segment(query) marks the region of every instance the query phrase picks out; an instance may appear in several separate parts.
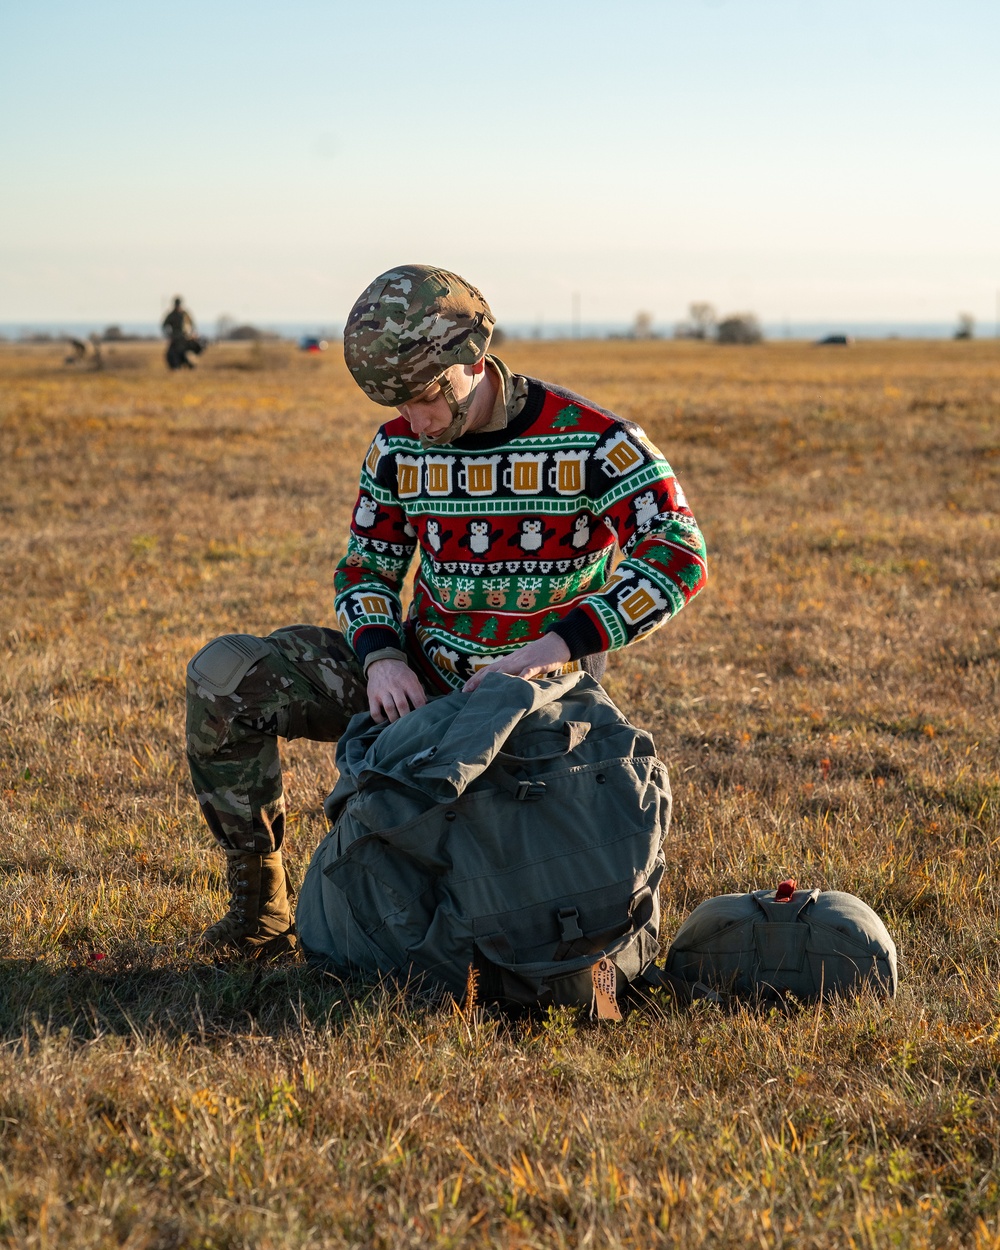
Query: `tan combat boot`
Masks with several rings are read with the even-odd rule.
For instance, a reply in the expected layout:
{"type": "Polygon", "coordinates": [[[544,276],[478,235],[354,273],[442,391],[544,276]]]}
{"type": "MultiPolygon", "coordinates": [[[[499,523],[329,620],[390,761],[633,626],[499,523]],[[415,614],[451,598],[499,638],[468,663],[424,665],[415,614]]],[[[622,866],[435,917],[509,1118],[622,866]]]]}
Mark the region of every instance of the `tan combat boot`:
{"type": "Polygon", "coordinates": [[[230,905],[227,914],[205,930],[200,939],[203,945],[219,950],[232,950],[254,957],[272,958],[294,949],[295,942],[287,879],[280,852],[272,852],[264,856],[246,852],[226,850],[227,864],[227,881],[230,894],[230,905]]]}
{"type": "Polygon", "coordinates": [[[292,904],[294,893],[280,850],[261,857],[257,927],[256,932],[245,939],[244,948],[255,956],[270,959],[294,950],[296,945],[292,904]]]}

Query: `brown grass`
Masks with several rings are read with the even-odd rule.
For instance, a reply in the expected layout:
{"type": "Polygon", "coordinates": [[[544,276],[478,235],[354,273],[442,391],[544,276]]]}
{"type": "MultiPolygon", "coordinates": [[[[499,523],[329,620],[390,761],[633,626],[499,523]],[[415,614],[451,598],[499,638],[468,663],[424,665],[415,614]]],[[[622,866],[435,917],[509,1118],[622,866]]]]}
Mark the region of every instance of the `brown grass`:
{"type": "MultiPolygon", "coordinates": [[[[722,891],[772,885],[782,877],[858,893],[882,912],[901,949],[902,992],[890,1006],[863,999],[793,1016],[649,1010],[614,1028],[579,1028],[568,1014],[513,1030],[443,1005],[321,981],[301,965],[269,969],[212,965],[188,942],[222,907],[220,862],[193,808],[181,750],[183,663],[214,633],[331,619],[332,568],[343,548],[361,455],[378,420],[333,353],[316,360],[272,344],[256,357],[243,345],[209,351],[195,374],[167,375],[156,347],[117,347],[99,374],[64,369],[61,347],[3,347],[0,365],[0,1244],[19,1247],[582,1246],[1000,1246],[1000,955],[998,929],[1000,638],[1000,345],[868,343],[846,351],[777,344],[747,349],[694,344],[509,344],[511,366],[569,385],[642,423],[674,464],[709,540],[711,586],[693,606],[646,644],[614,658],[606,684],[626,713],[652,730],[673,771],[677,808],[663,897],[665,937],[697,900],[722,891]]],[[[333,781],[333,748],[295,743],[285,751],[296,872],[324,830],[320,803],[333,781]]]]}

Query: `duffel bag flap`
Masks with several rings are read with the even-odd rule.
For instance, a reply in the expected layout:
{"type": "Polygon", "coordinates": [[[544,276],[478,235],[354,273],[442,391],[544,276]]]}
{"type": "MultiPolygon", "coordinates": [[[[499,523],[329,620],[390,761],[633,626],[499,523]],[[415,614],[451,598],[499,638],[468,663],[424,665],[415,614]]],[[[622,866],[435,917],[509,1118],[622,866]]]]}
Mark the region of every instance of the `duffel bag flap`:
{"type": "MultiPolygon", "coordinates": [[[[360,722],[344,740],[343,758],[338,750],[337,768],[355,778],[362,789],[380,779],[393,779],[425,793],[432,801],[447,802],[456,799],[486,770],[525,717],[561,700],[576,684],[593,680],[581,671],[543,680],[528,681],[498,673],[488,673],[475,691],[460,702],[450,697],[433,701],[420,710],[421,742],[415,741],[410,717],[377,728],[377,733],[369,734],[360,722]]],[[[567,736],[560,731],[564,745],[552,747],[555,755],[570,750],[567,736]]]]}
{"type": "MultiPolygon", "coordinates": [[[[578,684],[595,682],[581,671],[533,682],[497,673],[488,673],[472,695],[455,694],[433,699],[419,709],[415,722],[412,715],[389,723],[375,721],[368,713],[358,713],[349,723],[337,746],[336,760],[340,778],[323,805],[327,818],[334,824],[349,800],[366,787],[392,783],[432,802],[451,802],[488,769],[524,718],[559,701],[578,684]]],[[[568,753],[590,728],[581,722],[572,733],[561,727],[552,755],[568,753]]],[[[377,820],[369,826],[375,831],[377,820]]]]}
{"type": "Polygon", "coordinates": [[[805,1000],[854,991],[866,986],[894,996],[898,982],[896,948],[879,916],[857,896],[837,891],[799,890],[786,888],[716,896],[698,905],[677,931],[667,955],[666,970],[690,982],[699,981],[742,998],[791,995],[805,1000]]]}
{"type": "Polygon", "coordinates": [[[523,717],[577,683],[585,675],[578,672],[539,682],[529,682],[494,673],[486,675],[476,692],[459,700],[454,695],[433,699],[420,709],[416,722],[410,716],[388,723],[375,721],[368,712],[358,713],[349,723],[337,746],[336,759],[340,780],[323,805],[327,817],[334,823],[349,800],[367,785],[394,781],[437,802],[453,800],[488,767],[523,717]]]}
{"type": "Polygon", "coordinates": [[[625,722],[593,678],[581,671],[529,681],[499,673],[488,673],[471,696],[458,692],[432,700],[414,713],[389,724],[374,722],[366,712],[353,717],[338,745],[336,761],[341,780],[324,805],[327,815],[334,823],[348,799],[362,789],[387,782],[418,792],[434,802],[452,802],[490,768],[556,759],[573,752],[588,735],[596,740],[617,734],[622,746],[609,754],[656,755],[652,737],[625,722]],[[568,718],[566,710],[578,706],[580,719],[568,718]]]}

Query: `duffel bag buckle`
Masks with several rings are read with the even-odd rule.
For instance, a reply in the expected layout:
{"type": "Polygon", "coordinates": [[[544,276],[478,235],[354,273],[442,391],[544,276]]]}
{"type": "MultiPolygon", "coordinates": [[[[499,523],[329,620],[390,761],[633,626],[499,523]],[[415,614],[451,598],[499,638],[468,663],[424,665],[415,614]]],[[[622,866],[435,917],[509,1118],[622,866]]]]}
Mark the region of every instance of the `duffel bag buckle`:
{"type": "Polygon", "coordinates": [[[519,801],[534,801],[542,798],[546,790],[546,783],[539,781],[530,781],[524,780],[519,782],[515,797],[519,801]]]}

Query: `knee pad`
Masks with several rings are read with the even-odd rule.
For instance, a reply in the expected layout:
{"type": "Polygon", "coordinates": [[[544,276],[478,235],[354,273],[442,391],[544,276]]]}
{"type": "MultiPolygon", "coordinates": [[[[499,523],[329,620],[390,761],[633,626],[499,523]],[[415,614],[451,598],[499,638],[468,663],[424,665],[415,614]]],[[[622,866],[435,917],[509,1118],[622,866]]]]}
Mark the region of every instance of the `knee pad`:
{"type": "Polygon", "coordinates": [[[218,637],[199,650],[188,664],[187,673],[188,679],[196,687],[218,697],[233,694],[248,671],[271,650],[266,640],[252,635],[244,634],[232,634],[218,637]]]}

